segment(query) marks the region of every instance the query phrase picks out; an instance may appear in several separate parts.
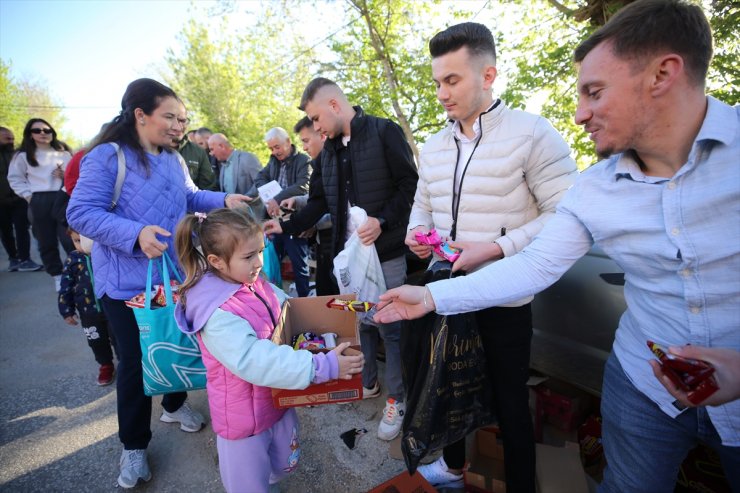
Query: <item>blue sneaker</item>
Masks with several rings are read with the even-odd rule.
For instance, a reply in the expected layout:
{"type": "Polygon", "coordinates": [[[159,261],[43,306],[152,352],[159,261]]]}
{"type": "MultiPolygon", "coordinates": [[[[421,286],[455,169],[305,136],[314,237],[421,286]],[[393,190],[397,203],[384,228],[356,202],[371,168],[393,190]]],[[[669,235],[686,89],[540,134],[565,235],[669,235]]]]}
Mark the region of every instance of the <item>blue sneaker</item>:
{"type": "Polygon", "coordinates": [[[43,267],[29,259],[18,264],[17,270],[21,272],[32,272],[39,271],[43,269],[43,267]]]}
{"type": "Polygon", "coordinates": [[[19,266],[21,263],[20,259],[15,258],[11,258],[10,260],[9,258],[9,264],[8,269],[7,267],[8,272],[14,272],[19,270],[19,266]]]}
{"type": "Polygon", "coordinates": [[[145,449],[136,449],[134,450],[123,450],[120,461],[120,474],[117,481],[120,486],[127,489],[135,487],[141,480],[145,482],[149,481],[152,476],[147,460],[147,454],[145,449]]]}

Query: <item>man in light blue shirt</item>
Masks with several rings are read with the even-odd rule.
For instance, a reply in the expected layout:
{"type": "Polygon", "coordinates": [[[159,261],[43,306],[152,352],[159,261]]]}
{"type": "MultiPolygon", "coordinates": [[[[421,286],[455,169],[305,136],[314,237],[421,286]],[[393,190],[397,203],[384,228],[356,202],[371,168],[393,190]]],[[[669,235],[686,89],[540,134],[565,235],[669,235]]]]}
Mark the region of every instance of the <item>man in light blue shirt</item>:
{"type": "MultiPolygon", "coordinates": [[[[262,165],[254,154],[244,151],[234,149],[227,137],[223,133],[212,134],[208,139],[208,145],[210,152],[221,164],[220,169],[219,180],[221,191],[228,193],[247,194],[252,188],[259,173],[262,169],[262,165]]],[[[265,206],[259,198],[251,198],[250,207],[257,218],[261,220],[264,214],[265,206]]]]}
{"type": "Polygon", "coordinates": [[[712,407],[685,408],[655,378],[649,362],[653,357],[645,343],[649,339],[666,346],[695,345],[740,350],[740,107],[731,107],[705,95],[704,85],[712,48],[710,27],[700,7],[681,0],[639,0],[626,7],[576,49],[575,59],[579,66],[577,121],[590,135],[600,156],[607,158],[584,172],[559,205],[556,214],[531,244],[520,253],[470,275],[417,288],[403,287],[388,292],[382,299],[394,301],[375,316],[381,323],[400,318],[415,318],[434,309],[441,314],[453,314],[497,305],[536,293],[551,285],[596,242],[624,270],[627,310],[619,322],[613,352],[605,368],[602,402],[604,448],[608,464],[600,492],[673,492],[679,466],[689,450],[700,440],[718,450],[729,482],[736,492],[740,486],[740,399],[712,407]]]}

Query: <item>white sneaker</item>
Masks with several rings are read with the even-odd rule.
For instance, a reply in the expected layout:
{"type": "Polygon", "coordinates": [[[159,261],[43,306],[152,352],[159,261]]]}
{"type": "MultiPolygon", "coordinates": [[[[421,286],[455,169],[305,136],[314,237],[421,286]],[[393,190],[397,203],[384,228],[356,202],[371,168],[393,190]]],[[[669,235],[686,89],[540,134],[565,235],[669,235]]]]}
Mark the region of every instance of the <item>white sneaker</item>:
{"type": "Polygon", "coordinates": [[[60,291],[61,285],[61,275],[55,275],[53,277],[55,285],[55,291],[58,293],[60,291]]]}
{"type": "Polygon", "coordinates": [[[171,423],[180,422],[180,430],[188,432],[196,432],[201,430],[205,425],[205,419],[201,414],[191,408],[187,402],[184,402],[182,406],[177,411],[170,413],[164,410],[160,418],[161,421],[167,423],[171,423]]]}
{"type": "Polygon", "coordinates": [[[137,449],[135,450],[123,450],[120,460],[120,473],[117,480],[119,485],[123,488],[132,488],[136,486],[141,479],[145,482],[150,480],[152,476],[148,465],[146,449],[137,449]]]}
{"type": "Polygon", "coordinates": [[[405,411],[405,403],[399,402],[392,398],[388,398],[384,409],[383,416],[378,428],[378,439],[389,441],[394,439],[400,432],[405,411]]]}
{"type": "Polygon", "coordinates": [[[363,386],[363,390],[362,399],[368,399],[378,397],[380,394],[380,386],[378,382],[376,381],[372,388],[368,388],[363,386]]]}
{"type": "Polygon", "coordinates": [[[448,467],[442,456],[436,461],[426,465],[420,465],[417,470],[431,485],[438,489],[445,488],[464,488],[463,473],[455,474],[449,471],[448,467]]]}

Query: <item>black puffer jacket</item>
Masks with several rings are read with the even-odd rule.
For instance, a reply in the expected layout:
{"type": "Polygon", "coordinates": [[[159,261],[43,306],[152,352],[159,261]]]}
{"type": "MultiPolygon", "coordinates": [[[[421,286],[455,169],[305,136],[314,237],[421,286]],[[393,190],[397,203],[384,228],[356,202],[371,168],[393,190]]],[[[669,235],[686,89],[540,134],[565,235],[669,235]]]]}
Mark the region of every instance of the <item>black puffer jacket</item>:
{"type": "MultiPolygon", "coordinates": [[[[356,114],[351,123],[351,138],[349,146],[353,186],[356,205],[364,209],[370,217],[381,218],[386,222],[385,228],[374,244],[381,262],[404,255],[404,239],[418,179],[418,174],[411,150],[399,125],[389,120],[366,115],[360,107],[355,106],[356,114]]],[[[296,234],[312,226],[324,213],[329,212],[333,223],[332,234],[335,255],[343,248],[348,204],[339,202],[339,185],[337,161],[337,151],[342,145],[342,135],[327,141],[315,164],[311,179],[308,203],[302,210],[291,216],[290,220],[282,223],[283,230],[290,234],[296,234]]]]}

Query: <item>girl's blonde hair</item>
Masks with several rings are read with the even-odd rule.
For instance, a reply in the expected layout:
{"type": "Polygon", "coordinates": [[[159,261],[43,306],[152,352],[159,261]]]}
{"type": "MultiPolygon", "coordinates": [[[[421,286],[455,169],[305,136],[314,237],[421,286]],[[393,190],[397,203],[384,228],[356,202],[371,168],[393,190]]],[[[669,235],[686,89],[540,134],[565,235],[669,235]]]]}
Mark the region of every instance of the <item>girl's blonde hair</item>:
{"type": "Polygon", "coordinates": [[[185,303],[187,290],[194,286],[211,267],[207,260],[208,255],[214,254],[228,263],[240,242],[263,233],[262,227],[251,214],[247,207],[232,209],[218,209],[206,214],[188,214],[179,223],[176,230],[175,245],[179,261],[185,272],[186,278],[179,290],[182,302],[185,303]]]}

